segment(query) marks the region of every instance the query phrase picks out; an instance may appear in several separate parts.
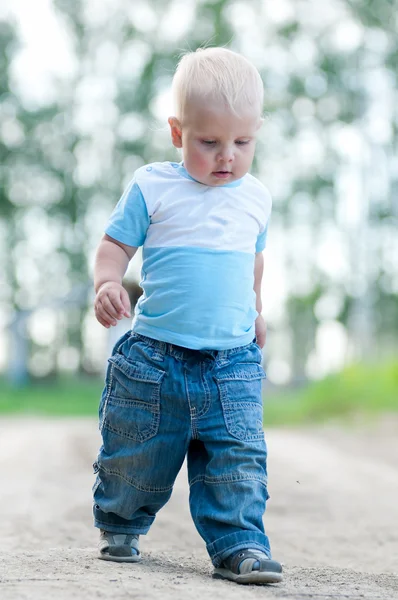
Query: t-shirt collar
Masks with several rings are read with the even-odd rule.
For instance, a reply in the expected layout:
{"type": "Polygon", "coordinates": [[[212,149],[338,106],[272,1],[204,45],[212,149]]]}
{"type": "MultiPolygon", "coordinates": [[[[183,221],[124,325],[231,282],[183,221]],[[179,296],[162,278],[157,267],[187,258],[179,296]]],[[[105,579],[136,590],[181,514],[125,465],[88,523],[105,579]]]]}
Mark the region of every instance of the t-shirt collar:
{"type": "MultiPolygon", "coordinates": [[[[181,163],[171,163],[176,169],[179,174],[187,179],[200,183],[192,177],[190,175],[185,168],[183,162],[179,162],[181,163]]],[[[231,182],[227,183],[220,186],[206,186],[209,187],[220,187],[227,188],[225,187],[231,188],[238,187],[240,186],[242,182],[242,178],[231,182]]],[[[204,185],[206,184],[202,184],[200,185],[204,185]]]]}

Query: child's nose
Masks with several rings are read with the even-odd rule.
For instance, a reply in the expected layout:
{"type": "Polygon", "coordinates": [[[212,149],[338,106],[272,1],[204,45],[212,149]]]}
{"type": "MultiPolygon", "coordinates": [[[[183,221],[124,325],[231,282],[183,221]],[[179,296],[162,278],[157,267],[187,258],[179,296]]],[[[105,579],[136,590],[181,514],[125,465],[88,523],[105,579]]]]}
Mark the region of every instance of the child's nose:
{"type": "Polygon", "coordinates": [[[228,146],[221,149],[219,155],[219,160],[221,160],[225,162],[229,162],[233,160],[234,156],[233,148],[228,146]]]}

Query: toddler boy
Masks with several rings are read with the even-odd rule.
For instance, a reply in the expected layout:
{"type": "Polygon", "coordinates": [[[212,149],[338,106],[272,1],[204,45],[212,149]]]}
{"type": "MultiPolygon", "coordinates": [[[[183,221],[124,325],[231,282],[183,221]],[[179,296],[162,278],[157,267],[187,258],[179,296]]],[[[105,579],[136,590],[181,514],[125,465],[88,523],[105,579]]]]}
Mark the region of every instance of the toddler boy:
{"type": "Polygon", "coordinates": [[[108,328],[130,313],[130,302],[121,280],[138,247],[143,245],[142,296],[136,306],[132,329],[118,341],[109,362],[106,381],[100,405],[100,428],[103,440],[96,465],[97,479],[94,488],[94,525],[100,529],[100,559],[134,562],[140,561],[139,536],[147,533],[159,509],[169,500],[176,477],[187,455],[191,514],[215,568],[213,576],[243,583],[274,583],[282,580],[282,565],[271,559],[270,546],[262,521],[267,499],[266,447],[262,425],[262,347],[265,342],[265,324],[261,314],[262,255],[272,203],[267,189],[248,172],[254,157],[257,133],[262,123],[263,85],[256,68],[242,56],[223,48],[210,48],[184,55],[174,76],[175,116],[169,118],[172,143],[182,151],[182,163],[158,162],[139,168],[113,212],[97,252],[95,270],[95,312],[99,323],[108,328]]]}

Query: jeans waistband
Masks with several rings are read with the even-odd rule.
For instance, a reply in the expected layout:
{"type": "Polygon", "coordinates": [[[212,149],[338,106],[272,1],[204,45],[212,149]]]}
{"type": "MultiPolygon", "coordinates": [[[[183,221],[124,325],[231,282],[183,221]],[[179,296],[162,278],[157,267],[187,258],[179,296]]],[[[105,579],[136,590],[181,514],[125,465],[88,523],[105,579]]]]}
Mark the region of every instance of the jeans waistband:
{"type": "Polygon", "coordinates": [[[245,348],[251,345],[242,346],[224,350],[220,350],[206,349],[196,350],[183,347],[144,336],[144,335],[131,331],[131,336],[139,339],[151,346],[161,354],[168,354],[182,360],[191,357],[196,354],[196,355],[200,354],[211,357],[214,359],[227,359],[231,356],[242,351],[245,348]]]}

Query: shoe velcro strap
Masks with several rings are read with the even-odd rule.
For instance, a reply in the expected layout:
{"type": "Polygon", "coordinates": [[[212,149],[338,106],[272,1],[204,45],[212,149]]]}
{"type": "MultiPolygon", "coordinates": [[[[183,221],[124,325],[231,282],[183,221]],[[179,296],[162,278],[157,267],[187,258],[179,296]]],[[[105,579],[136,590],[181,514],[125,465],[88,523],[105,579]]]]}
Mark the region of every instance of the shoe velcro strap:
{"type": "Polygon", "coordinates": [[[224,562],[229,569],[236,575],[245,574],[252,572],[255,562],[259,563],[259,572],[270,571],[276,570],[270,566],[274,566],[274,561],[272,561],[264,554],[264,558],[250,550],[244,550],[229,557],[224,562]],[[241,564],[244,568],[241,571],[241,564]]]}
{"type": "Polygon", "coordinates": [[[137,551],[133,554],[140,554],[139,549],[139,536],[135,534],[121,534],[105,532],[102,536],[99,547],[101,552],[106,552],[110,555],[115,556],[133,556],[132,548],[137,551]]]}
{"type": "Polygon", "coordinates": [[[132,556],[133,554],[132,550],[130,545],[123,545],[109,546],[107,550],[108,550],[108,554],[111,556],[117,556],[121,557],[132,556]]]}

